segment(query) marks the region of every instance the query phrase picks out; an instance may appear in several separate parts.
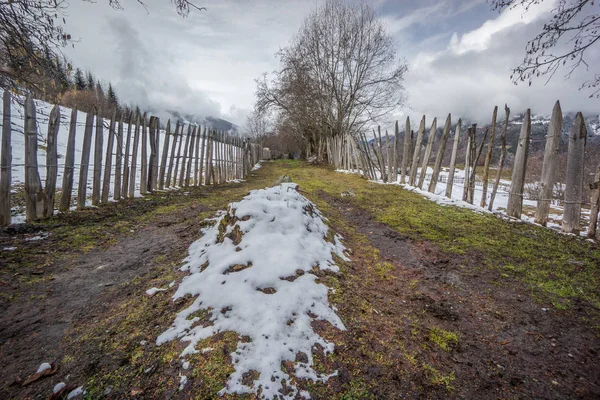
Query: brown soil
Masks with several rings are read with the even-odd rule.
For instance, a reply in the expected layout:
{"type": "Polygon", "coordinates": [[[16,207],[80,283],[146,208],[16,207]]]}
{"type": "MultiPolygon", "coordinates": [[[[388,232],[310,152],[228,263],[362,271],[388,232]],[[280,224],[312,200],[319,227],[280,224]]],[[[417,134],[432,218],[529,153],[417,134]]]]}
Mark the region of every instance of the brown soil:
{"type": "MultiPolygon", "coordinates": [[[[596,334],[582,319],[585,315],[582,308],[562,312],[534,300],[526,286],[481,265],[477,253],[451,258],[429,243],[410,240],[377,221],[367,212],[353,205],[350,200],[335,198],[321,191],[320,195],[358,233],[366,236],[381,258],[395,267],[390,276],[379,277],[365,266],[370,262],[355,254],[349,267],[353,276],[347,284],[355,300],[341,305],[340,312],[344,321],[354,321],[345,335],[338,339],[346,344],[339,351],[364,362],[360,374],[363,380],[371,384],[371,392],[377,398],[427,397],[432,398],[600,398],[600,369],[597,364],[600,342],[596,334]],[[428,363],[441,371],[453,371],[456,378],[451,384],[452,390],[432,383],[435,377],[412,364],[406,354],[429,359],[428,363]],[[428,339],[431,326],[458,334],[458,340],[446,351],[433,351],[437,346],[428,339]],[[390,363],[374,363],[366,356],[370,352],[388,354],[390,363]],[[398,334],[406,339],[397,341],[398,334]]],[[[349,380],[351,374],[343,363],[339,363],[341,384],[349,380]]]]}
{"type": "MultiPolygon", "coordinates": [[[[374,219],[370,213],[352,204],[352,200],[335,198],[323,193],[318,196],[330,206],[326,213],[350,250],[352,262],[343,264],[342,274],[319,276],[326,284],[330,278],[338,281],[340,295],[336,304],[347,331],[339,332],[318,321],[314,326],[327,338],[336,342],[335,357],[316,357],[326,371],[337,369],[340,374],[321,387],[300,381],[299,386],[311,389],[314,398],[331,398],[344,392],[347,399],[380,398],[600,398],[600,369],[597,362],[600,351],[600,340],[585,321],[582,307],[560,312],[535,300],[526,285],[481,265],[478,255],[449,256],[430,243],[413,241],[374,219]],[[437,330],[455,333],[458,340],[443,341],[444,349],[434,339],[437,330]]],[[[102,337],[87,341],[81,339],[89,331],[111,319],[123,304],[152,286],[167,287],[190,244],[199,237],[199,213],[213,210],[193,200],[206,195],[201,191],[192,191],[190,198],[177,209],[139,224],[137,218],[157,208],[157,202],[138,200],[62,216],[49,225],[21,226],[0,232],[0,248],[15,246],[18,253],[0,253],[0,306],[3,310],[0,331],[0,398],[49,398],[53,385],[64,380],[70,388],[87,384],[89,378],[101,372],[108,374],[135,362],[130,350],[106,346],[112,335],[118,336],[127,321],[118,318],[102,337]],[[71,251],[64,227],[103,223],[107,231],[99,233],[93,249],[71,251]],[[55,362],[59,371],[23,387],[22,383],[43,362],[55,362]],[[111,219],[131,221],[126,228],[112,234],[111,219]],[[27,242],[26,238],[49,232],[47,239],[27,242]]],[[[177,361],[162,362],[154,347],[143,354],[145,367],[132,381],[93,397],[124,398],[191,398],[189,390],[177,393],[179,367],[177,361]]],[[[186,305],[181,302],[174,304],[169,298],[173,291],[149,298],[143,329],[148,335],[128,338],[137,352],[143,339],[151,343],[171,322],[177,310],[186,305]]],[[[218,350],[225,360],[232,349],[230,343],[218,350]]],[[[202,379],[190,379],[188,386],[202,385],[202,379]]],[[[219,388],[210,387],[212,395],[196,396],[210,399],[219,388]]]]}

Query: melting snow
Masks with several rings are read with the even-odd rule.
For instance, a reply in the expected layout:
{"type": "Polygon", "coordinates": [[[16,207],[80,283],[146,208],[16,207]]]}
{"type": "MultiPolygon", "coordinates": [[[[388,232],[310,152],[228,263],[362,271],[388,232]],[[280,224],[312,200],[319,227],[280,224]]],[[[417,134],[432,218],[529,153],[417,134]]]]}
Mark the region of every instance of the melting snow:
{"type": "Polygon", "coordinates": [[[146,293],[148,296],[152,296],[158,292],[166,291],[166,289],[163,289],[154,287],[147,290],[146,289],[146,293]]]}
{"type": "Polygon", "coordinates": [[[85,393],[82,386],[80,386],[75,389],[68,394],[67,397],[68,400],[83,394],[85,393]]]}
{"type": "MultiPolygon", "coordinates": [[[[334,264],[333,253],[347,260],[339,239],[332,243],[326,240],[328,229],[321,214],[312,203],[296,191],[297,184],[285,183],[275,187],[253,191],[240,202],[230,204],[228,213],[219,214],[214,225],[201,231],[205,235],[190,246],[186,263],[181,269],[190,273],[182,281],[173,297],[177,299],[187,295],[197,296],[193,304],[176,316],[173,326],[158,337],[157,346],[176,338],[190,343],[182,353],[182,357],[199,352],[196,348],[199,342],[219,332],[234,331],[240,335],[249,337],[250,341],[239,341],[236,349],[231,355],[235,370],[220,393],[257,393],[260,387],[264,398],[279,397],[283,379],[290,385],[290,376],[280,368],[283,361],[295,363],[295,377],[325,382],[331,375],[319,375],[313,368],[313,347],[318,344],[328,353],[334,350],[333,343],[328,342],[312,330],[311,322],[316,319],[327,321],[336,328],[345,330],[343,323],[328,304],[328,287],[316,282],[317,276],[308,272],[314,267],[335,272],[340,269],[334,264]],[[191,314],[202,309],[209,311],[211,326],[197,325],[199,318],[191,314]],[[242,384],[243,375],[251,371],[259,373],[252,387],[242,384]],[[239,243],[222,234],[235,233],[239,229],[243,234],[239,243]],[[295,362],[297,353],[305,353],[307,362],[295,362]]],[[[294,398],[299,391],[292,385],[287,397],[294,398]]]]}
{"type": "Polygon", "coordinates": [[[35,372],[39,374],[49,369],[51,369],[51,364],[44,362],[39,366],[37,371],[35,372]]]}

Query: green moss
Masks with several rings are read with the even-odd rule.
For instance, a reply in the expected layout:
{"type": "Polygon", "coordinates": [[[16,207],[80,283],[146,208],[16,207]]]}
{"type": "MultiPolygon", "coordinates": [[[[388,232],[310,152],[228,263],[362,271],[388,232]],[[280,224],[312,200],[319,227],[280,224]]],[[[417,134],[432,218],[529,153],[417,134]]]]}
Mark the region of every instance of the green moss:
{"type": "Polygon", "coordinates": [[[451,392],[453,389],[452,382],[456,379],[453,371],[449,374],[445,375],[436,369],[432,366],[426,363],[422,363],[422,367],[425,373],[431,384],[444,387],[447,391],[451,392]]]}
{"type": "Polygon", "coordinates": [[[429,330],[429,340],[434,343],[438,346],[445,351],[449,351],[458,344],[458,338],[456,334],[452,332],[446,331],[442,329],[434,327],[429,330]]]}
{"type": "Polygon", "coordinates": [[[386,279],[387,280],[393,277],[389,274],[395,269],[394,265],[388,262],[381,262],[383,263],[378,263],[375,267],[375,274],[382,279],[386,279]]]}

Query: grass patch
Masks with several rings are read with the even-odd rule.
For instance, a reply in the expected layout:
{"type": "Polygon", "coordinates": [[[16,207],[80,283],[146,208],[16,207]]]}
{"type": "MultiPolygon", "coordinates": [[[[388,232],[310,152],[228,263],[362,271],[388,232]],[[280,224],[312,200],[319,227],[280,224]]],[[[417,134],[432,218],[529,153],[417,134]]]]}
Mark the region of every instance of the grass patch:
{"type": "Polygon", "coordinates": [[[449,351],[458,344],[458,338],[456,334],[452,332],[446,331],[442,329],[434,327],[429,330],[429,340],[434,343],[438,346],[445,351],[449,351]]]}
{"type": "Polygon", "coordinates": [[[344,190],[353,190],[358,195],[350,200],[353,204],[371,212],[377,220],[388,225],[397,231],[415,240],[428,240],[436,244],[444,251],[455,254],[470,254],[480,258],[483,266],[496,269],[505,274],[501,279],[517,279],[528,284],[538,298],[553,303],[558,309],[567,308],[576,300],[600,310],[600,253],[597,245],[575,237],[562,235],[548,229],[524,223],[510,223],[493,216],[451,206],[441,206],[399,186],[374,184],[357,175],[336,173],[332,168],[314,166],[291,160],[277,163],[319,207],[318,195],[321,191],[338,198],[344,190]]]}

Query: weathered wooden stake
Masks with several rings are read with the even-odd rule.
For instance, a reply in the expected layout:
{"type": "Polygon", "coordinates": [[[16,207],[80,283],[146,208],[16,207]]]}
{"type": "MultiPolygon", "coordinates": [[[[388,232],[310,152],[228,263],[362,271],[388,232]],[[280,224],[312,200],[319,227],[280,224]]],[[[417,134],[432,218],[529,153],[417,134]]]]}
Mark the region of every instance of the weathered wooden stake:
{"type": "Polygon", "coordinates": [[[156,128],[157,122],[157,118],[151,115],[149,122],[149,134],[150,154],[148,168],[148,181],[147,190],[151,193],[153,193],[155,189],[155,177],[157,173],[156,166],[157,158],[157,144],[156,137],[158,132],[156,128]]]}
{"type": "Polygon", "coordinates": [[[93,131],[94,121],[94,114],[97,112],[95,107],[91,107],[86,116],[86,121],[85,125],[80,166],[79,179],[77,197],[77,209],[81,210],[85,208],[88,173],[89,169],[89,163],[93,131]]]}
{"type": "Polygon", "coordinates": [[[96,130],[95,134],[94,157],[93,180],[92,201],[92,205],[96,206],[100,203],[101,186],[102,184],[101,179],[102,167],[103,133],[103,119],[100,114],[101,114],[101,110],[98,110],[96,117],[96,130]]]}
{"type": "Polygon", "coordinates": [[[28,94],[25,101],[25,127],[24,131],[25,137],[25,180],[26,202],[26,222],[32,222],[42,217],[43,213],[43,194],[40,182],[37,158],[37,130],[36,111],[32,96],[28,94]]]}
{"type": "Polygon", "coordinates": [[[113,193],[113,200],[120,200],[121,196],[122,176],[123,147],[123,134],[124,130],[123,113],[121,113],[118,125],[117,138],[116,154],[115,165],[115,177],[113,193]]]}
{"type": "Polygon", "coordinates": [[[163,149],[161,157],[160,173],[158,185],[159,190],[164,190],[165,177],[166,167],[168,156],[170,137],[169,139],[170,133],[170,118],[167,122],[165,134],[165,140],[163,145],[163,149]]]}
{"type": "Polygon", "coordinates": [[[523,194],[525,181],[527,157],[528,157],[529,141],[531,130],[530,114],[530,109],[527,109],[524,119],[522,127],[516,152],[512,174],[512,178],[508,200],[507,211],[508,216],[520,219],[522,212],[523,194]]]}
{"type": "Polygon", "coordinates": [[[102,187],[101,202],[104,204],[108,203],[111,176],[112,162],[114,142],[116,123],[116,110],[114,110],[111,118],[109,126],[109,130],[105,160],[104,171],[103,183],[102,187]]]}
{"type": "MultiPolygon", "coordinates": [[[[176,160],[176,151],[180,129],[179,121],[176,121],[176,126],[175,131],[173,135],[173,143],[171,148],[171,152],[169,166],[168,170],[166,183],[167,187],[174,187],[173,176],[173,171],[176,163],[178,163],[178,157],[176,160]]],[[[179,147],[181,147],[181,140],[179,140],[179,147]]],[[[178,176],[176,170],[174,176],[178,176]]]]}
{"type": "Polygon", "coordinates": [[[562,231],[565,233],[571,233],[578,234],[580,230],[580,219],[583,187],[584,175],[584,160],[586,140],[587,133],[582,113],[580,111],[576,116],[574,124],[569,137],[569,141],[567,161],[564,206],[562,225],[562,231]]]}
{"type": "Polygon", "coordinates": [[[192,166],[194,162],[194,149],[197,126],[194,126],[191,133],[190,138],[190,143],[187,157],[188,161],[186,168],[185,179],[185,187],[189,187],[191,178],[193,178],[192,171],[192,166]]]}
{"type": "Polygon", "coordinates": [[[205,125],[203,130],[202,137],[202,144],[200,154],[200,164],[199,177],[199,181],[198,185],[201,185],[204,178],[203,175],[204,170],[203,165],[204,167],[205,151],[206,139],[207,133],[207,129],[205,125]]]}
{"type": "Polygon", "coordinates": [[[129,198],[134,198],[135,194],[136,185],[137,165],[137,157],[139,144],[140,134],[140,117],[139,113],[136,113],[135,122],[134,136],[132,152],[131,161],[130,175],[129,184],[129,193],[128,191],[129,198]]]}
{"type": "Polygon", "coordinates": [[[470,184],[470,165],[472,161],[472,155],[474,143],[474,135],[472,131],[472,127],[469,127],[467,131],[467,143],[465,161],[464,173],[463,192],[462,201],[467,201],[468,197],[468,193],[470,184]]]}
{"type": "Polygon", "coordinates": [[[179,184],[180,188],[185,186],[185,181],[186,165],[187,157],[189,150],[189,145],[191,133],[191,125],[188,125],[184,150],[182,158],[180,175],[179,180],[179,184]]]}
{"type": "Polygon", "coordinates": [[[510,113],[510,109],[505,103],[505,120],[502,133],[501,140],[501,150],[500,159],[498,165],[498,169],[495,181],[488,208],[489,211],[492,211],[495,198],[501,177],[504,165],[504,161],[506,156],[506,144],[507,131],[509,120],[510,113]]]}
{"type": "Polygon", "coordinates": [[[195,187],[200,185],[199,178],[199,172],[200,156],[199,152],[200,150],[200,146],[202,127],[198,125],[197,136],[195,142],[195,156],[194,177],[194,183],[195,187]]]}
{"type": "Polygon", "coordinates": [[[425,127],[425,116],[423,116],[420,125],[419,130],[417,134],[415,145],[410,173],[409,185],[414,186],[416,181],[417,171],[423,139],[425,127]]]}
{"type": "Polygon", "coordinates": [[[12,158],[11,135],[11,98],[9,90],[4,90],[3,95],[3,114],[2,137],[1,141],[2,151],[0,162],[0,227],[10,225],[11,221],[11,162],[12,158]]]}
{"type": "Polygon", "coordinates": [[[124,159],[123,177],[122,194],[125,198],[129,197],[129,183],[130,165],[129,160],[130,154],[131,140],[131,136],[133,120],[133,114],[134,113],[130,112],[128,120],[127,136],[125,148],[124,159]]]}
{"type": "Polygon", "coordinates": [[[455,172],[456,161],[458,152],[458,148],[460,139],[461,131],[462,120],[459,119],[456,127],[454,139],[453,147],[449,169],[449,172],[447,180],[446,192],[445,194],[447,198],[452,198],[453,183],[455,172]]]}
{"type": "Polygon", "coordinates": [[[490,134],[487,151],[484,163],[483,177],[482,178],[483,184],[482,191],[482,195],[480,203],[480,207],[484,208],[487,203],[488,181],[489,173],[489,169],[491,160],[496,128],[496,123],[498,108],[496,105],[493,112],[490,134]]]}
{"type": "Polygon", "coordinates": [[[46,182],[44,192],[43,217],[51,217],[54,213],[54,209],[56,190],[56,185],[58,168],[57,147],[57,137],[60,126],[60,109],[56,104],[51,111],[49,119],[47,139],[46,170],[46,182]]]}
{"type": "Polygon", "coordinates": [[[427,144],[421,166],[421,172],[419,177],[418,186],[421,190],[427,173],[427,169],[433,146],[436,138],[437,128],[437,117],[433,120],[431,128],[430,133],[427,140],[427,144]]]}
{"type": "Polygon", "coordinates": [[[598,229],[598,220],[600,209],[600,164],[596,171],[593,182],[590,186],[591,192],[591,201],[590,220],[588,232],[587,237],[593,239],[593,238],[600,239],[600,233],[598,229]]]}
{"type": "Polygon", "coordinates": [[[148,147],[148,134],[147,130],[148,124],[146,113],[144,113],[142,118],[141,125],[141,152],[140,175],[140,194],[145,196],[148,192],[148,153],[147,155],[148,147]]]}
{"type": "Polygon", "coordinates": [[[408,170],[410,164],[409,163],[411,141],[410,120],[408,116],[407,116],[405,124],[405,129],[403,145],[402,165],[400,182],[403,184],[406,183],[406,177],[408,170]]]}
{"type": "Polygon", "coordinates": [[[535,217],[535,222],[546,227],[548,218],[555,180],[559,147],[560,143],[563,118],[559,101],[557,101],[554,106],[548,131],[546,138],[546,142],[541,176],[539,197],[535,217]]]}
{"type": "Polygon", "coordinates": [[[437,184],[438,178],[440,172],[444,154],[448,138],[450,132],[451,122],[451,114],[448,115],[443,132],[437,154],[432,175],[428,189],[429,193],[434,193],[437,184]]]}

